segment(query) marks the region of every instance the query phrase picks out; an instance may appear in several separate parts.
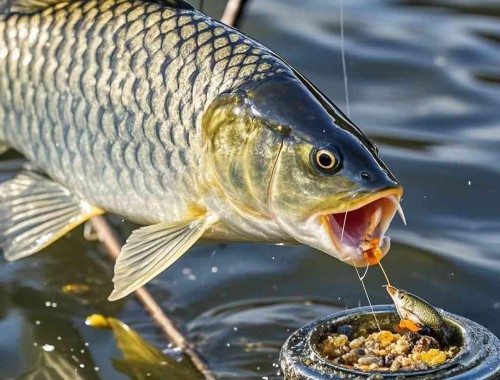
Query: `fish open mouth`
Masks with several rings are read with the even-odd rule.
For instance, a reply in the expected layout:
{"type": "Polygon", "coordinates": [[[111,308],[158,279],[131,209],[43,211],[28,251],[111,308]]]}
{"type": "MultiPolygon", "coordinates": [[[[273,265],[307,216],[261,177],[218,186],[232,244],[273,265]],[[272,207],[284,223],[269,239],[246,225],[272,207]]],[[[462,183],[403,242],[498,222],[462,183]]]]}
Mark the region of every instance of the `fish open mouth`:
{"type": "Polygon", "coordinates": [[[378,250],[379,254],[375,256],[379,259],[388,252],[390,244],[390,239],[386,236],[386,232],[396,212],[399,212],[404,222],[404,217],[400,204],[401,191],[397,189],[387,192],[383,192],[369,197],[363,201],[359,202],[347,211],[338,213],[324,214],[320,216],[322,222],[329,233],[331,240],[337,251],[341,255],[341,259],[352,264],[357,266],[376,263],[376,260],[373,262],[367,258],[366,254],[374,250],[378,250]]]}

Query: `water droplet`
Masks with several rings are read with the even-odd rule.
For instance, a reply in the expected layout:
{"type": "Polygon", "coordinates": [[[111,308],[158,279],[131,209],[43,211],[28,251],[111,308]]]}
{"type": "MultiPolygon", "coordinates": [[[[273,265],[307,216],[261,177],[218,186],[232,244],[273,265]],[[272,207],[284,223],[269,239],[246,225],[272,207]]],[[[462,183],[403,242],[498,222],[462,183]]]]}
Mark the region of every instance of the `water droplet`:
{"type": "Polygon", "coordinates": [[[468,183],[469,187],[471,185],[471,181],[469,179],[468,183]]]}
{"type": "Polygon", "coordinates": [[[46,307],[50,307],[51,306],[51,302],[50,301],[46,301],[45,304],[46,307]]]}
{"type": "Polygon", "coordinates": [[[442,56],[436,56],[434,59],[434,64],[439,67],[442,67],[446,65],[446,58],[442,56]]]}
{"type": "Polygon", "coordinates": [[[40,325],[41,323],[41,321],[37,320],[35,322],[36,325],[40,325]]]}
{"type": "Polygon", "coordinates": [[[213,272],[211,273],[217,273],[218,272],[218,268],[216,267],[212,267],[211,271],[213,272]]]}
{"type": "Polygon", "coordinates": [[[99,367],[95,366],[97,367],[94,367],[94,369],[96,372],[99,371],[99,367]]]}
{"type": "Polygon", "coordinates": [[[83,368],[86,366],[83,364],[78,365],[81,367],[79,368],[83,368]]]}
{"type": "Polygon", "coordinates": [[[48,352],[50,352],[54,351],[55,347],[52,345],[46,344],[42,346],[42,349],[48,352]]]}

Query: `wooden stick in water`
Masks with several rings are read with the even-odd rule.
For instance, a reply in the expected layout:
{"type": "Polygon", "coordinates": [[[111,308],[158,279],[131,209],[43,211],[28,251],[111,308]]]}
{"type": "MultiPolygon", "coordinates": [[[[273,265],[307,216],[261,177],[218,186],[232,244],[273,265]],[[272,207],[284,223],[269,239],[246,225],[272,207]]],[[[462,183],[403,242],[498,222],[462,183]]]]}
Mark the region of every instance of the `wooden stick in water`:
{"type": "Polygon", "coordinates": [[[229,0],[226,7],[223,15],[221,21],[227,25],[237,27],[243,15],[243,12],[248,0],[229,0]]]}

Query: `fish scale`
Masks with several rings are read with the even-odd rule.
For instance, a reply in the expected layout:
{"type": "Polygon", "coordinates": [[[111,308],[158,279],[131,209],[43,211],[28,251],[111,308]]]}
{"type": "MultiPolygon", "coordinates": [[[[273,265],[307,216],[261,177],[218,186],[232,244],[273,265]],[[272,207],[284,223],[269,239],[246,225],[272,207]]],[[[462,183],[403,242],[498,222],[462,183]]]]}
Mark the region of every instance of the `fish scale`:
{"type": "Polygon", "coordinates": [[[198,184],[210,181],[205,159],[201,134],[201,118],[204,110],[217,95],[236,88],[240,82],[260,79],[290,70],[258,43],[194,10],[178,9],[157,2],[114,0],[78,1],[55,5],[31,15],[13,14],[0,17],[0,138],[24,154],[33,163],[76,195],[94,205],[145,224],[179,219],[190,202],[196,202],[200,197],[198,184]]]}

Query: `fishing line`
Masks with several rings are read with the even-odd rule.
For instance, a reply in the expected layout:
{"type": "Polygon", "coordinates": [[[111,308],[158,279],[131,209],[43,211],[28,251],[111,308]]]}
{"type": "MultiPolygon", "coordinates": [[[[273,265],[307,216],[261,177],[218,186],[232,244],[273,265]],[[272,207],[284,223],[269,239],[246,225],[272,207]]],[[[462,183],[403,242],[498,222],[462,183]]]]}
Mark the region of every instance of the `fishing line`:
{"type": "Polygon", "coordinates": [[[387,284],[387,285],[391,286],[391,284],[387,275],[381,263],[381,260],[379,260],[378,263],[379,266],[382,271],[383,274],[386,280],[387,284]]]}
{"type": "Polygon", "coordinates": [[[370,268],[369,264],[368,264],[362,277],[361,276],[361,280],[365,280],[364,279],[366,276],[368,272],[369,266],[370,268]]]}
{"type": "Polygon", "coordinates": [[[365,285],[364,282],[360,276],[359,272],[357,267],[355,267],[358,278],[359,278],[366,296],[373,316],[375,320],[377,327],[380,333],[381,329],[378,320],[374,311],[374,309],[371,302],[365,285]]]}
{"type": "MultiPolygon", "coordinates": [[[[344,39],[344,31],[343,8],[343,0],[340,0],[340,13],[341,35],[341,51],[343,72],[344,82],[344,86],[346,101],[347,116],[350,117],[349,99],[348,90],[348,84],[346,62],[345,58],[344,39]]],[[[379,323],[375,313],[368,293],[366,287],[364,283],[364,279],[368,271],[369,264],[366,269],[365,273],[362,278],[357,267],[355,267],[356,272],[359,279],[361,283],[370,307],[371,311],[376,323],[378,330],[381,331],[379,323]]],[[[347,217],[347,211],[344,216],[343,229],[342,227],[341,244],[343,238],[347,217]]]]}
{"type": "Polygon", "coordinates": [[[340,12],[341,34],[341,46],[342,64],[343,68],[344,86],[346,101],[347,116],[350,117],[349,99],[348,88],[348,83],[346,63],[345,57],[344,42],[344,31],[343,8],[343,0],[340,0],[340,12]]]}
{"type": "Polygon", "coordinates": [[[347,217],[347,211],[344,216],[343,224],[342,229],[340,243],[342,243],[345,229],[347,217]]]}
{"type": "MultiPolygon", "coordinates": [[[[343,0],[340,0],[340,12],[341,34],[341,52],[343,71],[344,85],[346,101],[347,114],[349,118],[350,116],[349,103],[348,86],[347,73],[345,56],[344,43],[344,38],[343,15],[343,0]]],[[[342,231],[341,236],[340,243],[342,243],[346,224],[347,216],[347,211],[344,216],[342,231]]]]}

